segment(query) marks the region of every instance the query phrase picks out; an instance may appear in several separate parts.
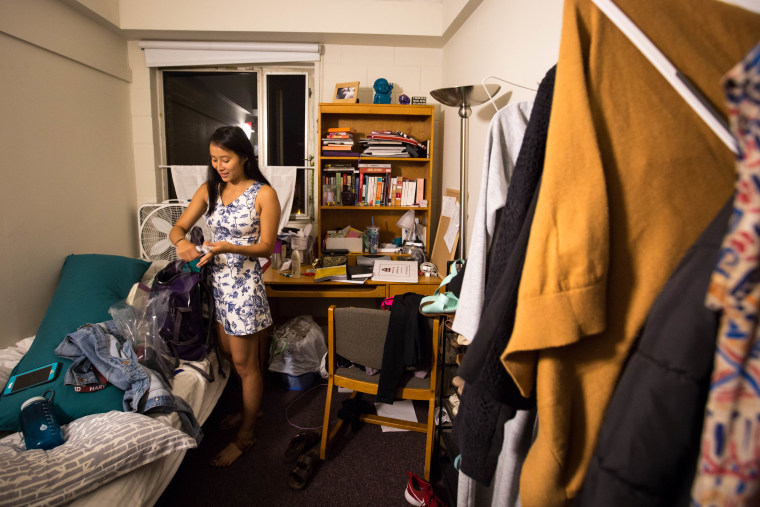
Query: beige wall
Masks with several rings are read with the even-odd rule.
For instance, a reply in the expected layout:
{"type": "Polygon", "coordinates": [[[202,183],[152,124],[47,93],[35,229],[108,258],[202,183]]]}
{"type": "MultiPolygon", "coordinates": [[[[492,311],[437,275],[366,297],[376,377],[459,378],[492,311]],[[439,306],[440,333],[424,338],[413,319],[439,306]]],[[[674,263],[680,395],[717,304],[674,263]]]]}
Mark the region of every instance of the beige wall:
{"type": "Polygon", "coordinates": [[[0,187],[0,236],[3,240],[0,247],[0,348],[35,333],[54,290],[65,256],[72,253],[104,253],[136,256],[135,189],[131,143],[129,83],[113,74],[128,75],[125,43],[111,31],[102,29],[76,11],[57,1],[26,0],[22,2],[3,2],[0,11],[0,107],[4,119],[0,124],[0,148],[4,155],[2,165],[3,183],[0,187]],[[89,37],[86,49],[73,43],[83,32],[89,37]],[[106,70],[98,69],[102,61],[106,70]],[[19,10],[13,4],[23,4],[19,10]]]}
{"type": "MultiPolygon", "coordinates": [[[[484,0],[443,48],[443,86],[479,85],[486,76],[495,76],[528,87],[536,88],[547,71],[558,61],[563,0],[538,0],[527,2],[496,0],[484,0]]],[[[466,230],[469,244],[479,191],[484,161],[484,149],[488,125],[496,110],[490,103],[473,108],[469,122],[468,193],[468,217],[466,230]]],[[[444,126],[443,145],[443,176],[442,188],[459,188],[460,158],[460,120],[457,108],[442,106],[442,118],[444,126]]],[[[523,100],[534,100],[533,92],[489,78],[486,82],[502,85],[496,97],[497,107],[523,100]]]]}
{"type": "Polygon", "coordinates": [[[320,96],[322,102],[330,102],[333,98],[335,83],[356,81],[360,81],[359,101],[364,104],[373,102],[374,91],[372,87],[376,79],[384,78],[395,85],[392,91],[392,102],[397,104],[399,95],[403,93],[409,96],[426,96],[430,102],[429,91],[439,86],[441,81],[443,60],[441,49],[427,48],[380,46],[344,45],[325,44],[323,53],[321,75],[322,90],[320,96]]]}

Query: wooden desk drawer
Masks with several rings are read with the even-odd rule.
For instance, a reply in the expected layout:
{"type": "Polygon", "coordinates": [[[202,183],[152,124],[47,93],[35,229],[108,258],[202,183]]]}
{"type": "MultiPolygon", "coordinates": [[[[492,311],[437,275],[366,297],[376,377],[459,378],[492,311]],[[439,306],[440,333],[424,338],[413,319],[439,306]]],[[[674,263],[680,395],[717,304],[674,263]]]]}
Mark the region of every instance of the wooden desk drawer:
{"type": "Polygon", "coordinates": [[[387,296],[389,297],[410,292],[425,295],[432,295],[438,287],[438,284],[388,284],[388,292],[387,296]]]}
{"type": "Polygon", "coordinates": [[[293,298],[386,298],[386,285],[374,285],[328,284],[321,284],[299,285],[290,283],[286,284],[266,284],[266,293],[268,297],[293,298]]]}

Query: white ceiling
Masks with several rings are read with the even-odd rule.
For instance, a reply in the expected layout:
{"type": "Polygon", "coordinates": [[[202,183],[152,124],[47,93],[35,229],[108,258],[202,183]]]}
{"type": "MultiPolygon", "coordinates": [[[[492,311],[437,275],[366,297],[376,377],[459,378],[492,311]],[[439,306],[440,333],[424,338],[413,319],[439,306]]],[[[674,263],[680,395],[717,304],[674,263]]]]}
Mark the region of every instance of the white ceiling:
{"type": "Polygon", "coordinates": [[[100,20],[130,40],[264,41],[311,42],[334,44],[382,45],[424,47],[442,47],[483,0],[319,0],[213,0],[65,0],[61,0],[100,20]]]}

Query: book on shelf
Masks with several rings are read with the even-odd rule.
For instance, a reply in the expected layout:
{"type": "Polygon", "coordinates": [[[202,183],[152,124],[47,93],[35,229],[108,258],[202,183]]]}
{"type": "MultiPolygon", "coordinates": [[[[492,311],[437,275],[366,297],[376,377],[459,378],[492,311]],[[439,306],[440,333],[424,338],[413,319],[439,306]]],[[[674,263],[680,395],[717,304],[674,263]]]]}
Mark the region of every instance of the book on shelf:
{"type": "Polygon", "coordinates": [[[391,163],[372,163],[360,162],[356,165],[360,168],[362,167],[367,168],[390,168],[392,167],[391,163]]]}
{"type": "Polygon", "coordinates": [[[385,185],[385,180],[381,177],[376,178],[376,182],[375,187],[376,185],[375,205],[384,205],[385,185]]]}
{"type": "Polygon", "coordinates": [[[381,164],[374,164],[358,163],[358,169],[359,173],[358,178],[358,186],[359,202],[372,205],[383,204],[382,202],[378,203],[378,178],[383,182],[388,179],[391,172],[391,164],[387,163],[381,164]],[[370,189],[374,189],[374,193],[370,193],[370,189]]]}
{"type": "Polygon", "coordinates": [[[419,205],[424,199],[424,182],[425,182],[424,178],[417,178],[416,183],[416,196],[414,204],[419,205]]]}
{"type": "Polygon", "coordinates": [[[391,153],[377,152],[371,150],[367,151],[361,152],[361,156],[366,157],[391,158],[410,158],[410,154],[405,151],[398,153],[391,153]]]}
{"type": "Polygon", "coordinates": [[[321,282],[335,280],[343,280],[347,279],[347,266],[344,264],[340,265],[327,267],[316,268],[314,278],[314,282],[321,282]]]}
{"type": "Polygon", "coordinates": [[[353,128],[351,127],[332,127],[327,129],[328,134],[329,133],[350,132],[355,132],[353,128]]]}
{"type": "Polygon", "coordinates": [[[353,150],[353,146],[352,144],[348,144],[346,145],[326,145],[322,146],[322,150],[325,151],[351,151],[353,150]]]}
{"type": "Polygon", "coordinates": [[[394,132],[386,131],[373,131],[367,135],[367,140],[388,141],[395,141],[415,146],[419,148],[426,149],[426,145],[423,143],[399,131],[394,132]]]}
{"type": "Polygon", "coordinates": [[[326,150],[321,151],[322,157],[359,157],[360,153],[352,151],[348,151],[326,150]]]}
{"type": "Polygon", "coordinates": [[[402,193],[402,206],[411,206],[413,203],[414,196],[416,196],[416,180],[408,179],[404,181],[404,189],[402,193]]]}
{"type": "Polygon", "coordinates": [[[421,142],[406,134],[400,131],[385,131],[375,130],[358,141],[362,148],[362,154],[366,156],[383,157],[403,157],[426,158],[428,153],[429,141],[421,142]]]}
{"type": "Polygon", "coordinates": [[[338,163],[336,164],[325,164],[321,172],[340,172],[347,171],[345,172],[355,171],[359,170],[351,163],[338,163]]]}

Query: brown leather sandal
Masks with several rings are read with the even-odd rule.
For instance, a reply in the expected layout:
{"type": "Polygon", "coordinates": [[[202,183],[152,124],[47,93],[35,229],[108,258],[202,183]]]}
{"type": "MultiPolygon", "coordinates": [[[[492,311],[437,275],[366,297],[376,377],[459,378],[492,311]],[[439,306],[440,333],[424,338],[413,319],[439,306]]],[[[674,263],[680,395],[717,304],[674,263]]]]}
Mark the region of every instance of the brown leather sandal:
{"type": "Polygon", "coordinates": [[[319,452],[319,448],[312,448],[312,449],[301,455],[298,460],[288,479],[288,484],[291,488],[300,490],[305,488],[314,474],[320,462],[319,452]]]}

